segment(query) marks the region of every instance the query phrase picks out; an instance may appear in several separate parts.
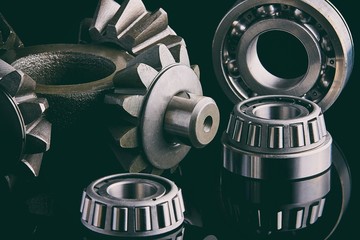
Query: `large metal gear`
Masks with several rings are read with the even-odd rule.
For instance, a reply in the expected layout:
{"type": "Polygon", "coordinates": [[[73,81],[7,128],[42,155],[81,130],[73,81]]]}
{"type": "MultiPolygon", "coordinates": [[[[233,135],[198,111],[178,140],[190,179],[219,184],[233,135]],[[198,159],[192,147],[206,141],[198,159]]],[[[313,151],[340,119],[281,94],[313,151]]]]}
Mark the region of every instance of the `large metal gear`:
{"type": "Polygon", "coordinates": [[[1,172],[6,174],[11,173],[18,163],[21,162],[26,165],[33,175],[37,176],[40,169],[43,153],[48,150],[50,146],[51,130],[51,124],[42,115],[48,107],[47,99],[41,98],[37,98],[35,91],[35,81],[21,71],[14,68],[0,59],[0,115],[2,118],[2,122],[0,126],[0,145],[2,154],[1,161],[1,172]]]}
{"type": "Polygon", "coordinates": [[[115,151],[124,168],[131,172],[140,172],[144,170],[159,174],[164,170],[176,167],[189,151],[192,146],[199,148],[206,146],[216,135],[219,123],[219,112],[215,102],[211,98],[202,96],[202,91],[198,75],[198,70],[195,66],[195,71],[191,68],[185,47],[181,47],[173,55],[166,46],[161,44],[152,47],[130,61],[125,69],[117,73],[114,79],[115,90],[113,94],[108,94],[105,98],[105,102],[120,108],[122,113],[121,118],[124,122],[115,121],[114,126],[109,129],[117,144],[115,151]]]}
{"type": "MultiPolygon", "coordinates": [[[[335,102],[346,83],[352,71],[354,60],[354,46],[351,33],[344,19],[336,8],[328,1],[320,1],[304,0],[300,1],[286,0],[266,0],[262,1],[250,0],[240,0],[235,5],[226,15],[218,26],[213,43],[213,61],[216,75],[219,83],[230,100],[235,103],[241,100],[260,95],[291,95],[305,98],[315,102],[325,111],[335,102]],[[294,75],[275,73],[264,63],[264,57],[259,56],[263,47],[267,51],[272,48],[271,41],[261,40],[267,36],[278,36],[276,41],[282,41],[282,48],[290,40],[294,42],[290,51],[294,52],[293,56],[294,66],[305,65],[303,69],[294,75]],[[293,45],[299,45],[300,51],[295,53],[293,45]]],[[[268,57],[270,62],[278,62],[280,58],[276,52],[268,57]]],[[[283,70],[284,66],[278,66],[283,70]]]]}
{"type": "Polygon", "coordinates": [[[100,0],[98,6],[92,19],[84,19],[81,26],[80,37],[80,42],[111,43],[124,49],[131,53],[136,55],[152,46],[160,43],[164,44],[169,48],[176,48],[180,45],[185,46],[184,40],[175,33],[168,25],[168,19],[167,14],[162,8],[154,12],[149,12],[146,8],[141,0],[125,0],[121,5],[113,0],[100,0]]]}
{"type": "Polygon", "coordinates": [[[215,136],[219,123],[219,114],[216,104],[212,99],[202,96],[202,90],[199,79],[199,70],[197,66],[190,67],[190,62],[184,40],[176,34],[168,25],[167,13],[161,9],[153,13],[147,11],[141,0],[126,0],[120,5],[112,0],[100,0],[93,19],[85,19],[81,25],[80,36],[80,42],[111,43],[138,57],[128,62],[126,69],[117,73],[114,79],[115,93],[107,95],[105,99],[106,103],[119,106],[123,113],[121,118],[126,121],[113,123],[109,130],[117,144],[113,149],[126,171],[137,172],[145,171],[160,174],[166,169],[175,168],[190,150],[190,145],[198,148],[207,145],[215,136]]]}

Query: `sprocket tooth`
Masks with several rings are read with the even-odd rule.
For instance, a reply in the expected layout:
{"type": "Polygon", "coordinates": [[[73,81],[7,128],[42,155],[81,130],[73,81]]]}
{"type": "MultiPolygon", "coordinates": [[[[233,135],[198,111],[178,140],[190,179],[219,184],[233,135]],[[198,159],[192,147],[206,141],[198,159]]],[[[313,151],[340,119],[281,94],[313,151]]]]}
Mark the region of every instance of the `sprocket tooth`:
{"type": "Polygon", "coordinates": [[[38,121],[32,123],[27,130],[26,137],[27,140],[25,149],[25,153],[30,154],[39,153],[44,152],[48,150],[50,146],[51,134],[51,125],[47,120],[43,119],[39,119],[38,121]]]}
{"type": "Polygon", "coordinates": [[[163,174],[164,172],[164,170],[162,169],[152,168],[150,173],[153,175],[158,175],[159,176],[163,174]]]}
{"type": "Polygon", "coordinates": [[[107,37],[111,38],[115,38],[117,39],[123,35],[129,29],[137,23],[147,12],[146,8],[141,0],[125,0],[109,22],[106,31],[107,37]]]}
{"type": "Polygon", "coordinates": [[[116,143],[119,143],[120,147],[123,148],[136,148],[140,145],[139,144],[137,136],[137,131],[138,133],[137,127],[133,126],[129,126],[121,125],[122,126],[116,125],[118,126],[113,126],[109,127],[109,131],[116,143]]]}
{"type": "Polygon", "coordinates": [[[107,94],[105,97],[104,102],[111,105],[115,105],[120,107],[123,111],[127,113],[132,117],[138,118],[140,114],[142,103],[143,105],[144,96],[140,95],[126,95],[114,93],[115,94],[107,94]]]}
{"type": "Polygon", "coordinates": [[[134,160],[131,165],[129,169],[129,172],[132,173],[139,173],[145,170],[149,165],[146,161],[142,155],[138,155],[134,160]]]}
{"type": "Polygon", "coordinates": [[[21,102],[18,106],[22,114],[22,116],[26,125],[30,124],[32,122],[41,117],[41,116],[45,111],[48,107],[48,103],[46,99],[42,98],[36,98],[29,101],[21,102]]]}
{"type": "Polygon", "coordinates": [[[146,93],[146,90],[150,85],[159,72],[150,66],[146,64],[140,63],[134,63],[123,70],[118,72],[114,77],[113,81],[116,88],[116,92],[119,93],[123,91],[128,94],[138,94],[142,95],[142,94],[146,93]]]}
{"type": "Polygon", "coordinates": [[[189,57],[188,52],[185,46],[181,45],[177,45],[171,48],[170,47],[170,51],[175,59],[176,62],[182,64],[183,64],[190,67],[190,61],[189,57]]]}
{"type": "Polygon", "coordinates": [[[166,46],[162,44],[158,44],[150,48],[129,62],[129,66],[130,65],[134,63],[143,63],[148,65],[152,67],[157,70],[160,70],[166,67],[175,63],[177,63],[176,62],[170,51],[166,46]]]}
{"type": "Polygon", "coordinates": [[[90,30],[89,30],[92,24],[93,20],[92,18],[85,18],[81,21],[79,29],[78,42],[78,43],[83,44],[91,43],[92,40],[90,34],[90,30]]]}
{"type": "Polygon", "coordinates": [[[197,76],[198,78],[199,80],[200,78],[200,69],[198,65],[191,65],[191,68],[197,76]]]}
{"type": "Polygon", "coordinates": [[[0,54],[2,49],[3,50],[7,51],[6,50],[19,48],[24,46],[22,42],[10,25],[8,23],[1,13],[0,14],[0,54]]]}
{"type": "Polygon", "coordinates": [[[96,41],[100,40],[103,36],[106,29],[107,25],[116,13],[120,7],[120,5],[116,2],[112,0],[100,0],[94,15],[92,24],[91,25],[89,29],[90,37],[96,41]]]}
{"type": "Polygon", "coordinates": [[[22,76],[17,72],[15,68],[14,68],[10,65],[2,60],[0,60],[0,87],[1,87],[9,94],[14,97],[17,93],[21,85],[22,81],[22,76]]]}
{"type": "Polygon", "coordinates": [[[144,42],[152,38],[162,32],[166,31],[166,35],[173,33],[167,30],[168,24],[168,20],[167,13],[162,9],[160,9],[154,13],[146,15],[132,26],[128,31],[124,33],[122,37],[119,38],[119,42],[127,49],[132,49],[144,42]]]}
{"type": "Polygon", "coordinates": [[[42,162],[43,157],[43,153],[38,153],[40,154],[35,154],[25,155],[23,159],[22,160],[23,164],[28,168],[35,177],[39,176],[39,174],[42,162]]]}
{"type": "Polygon", "coordinates": [[[136,55],[140,54],[148,49],[154,45],[159,44],[163,44],[170,48],[174,47],[178,45],[182,45],[186,46],[185,41],[180,37],[176,35],[173,35],[173,30],[169,27],[168,26],[167,30],[162,32],[150,39],[149,39],[141,44],[140,44],[132,49],[132,52],[136,55]]]}

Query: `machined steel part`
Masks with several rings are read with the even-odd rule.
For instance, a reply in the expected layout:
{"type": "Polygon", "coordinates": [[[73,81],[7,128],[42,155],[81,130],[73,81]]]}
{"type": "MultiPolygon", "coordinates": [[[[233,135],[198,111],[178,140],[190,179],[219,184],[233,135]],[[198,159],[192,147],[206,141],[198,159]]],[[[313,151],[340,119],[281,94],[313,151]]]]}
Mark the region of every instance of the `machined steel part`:
{"type": "Polygon", "coordinates": [[[126,67],[127,62],[134,58],[126,52],[103,46],[72,44],[51,44],[26,47],[8,51],[2,57],[6,61],[16,68],[21,70],[33,78],[37,82],[36,93],[47,98],[51,107],[47,113],[47,117],[56,127],[56,129],[62,129],[71,126],[80,121],[94,119],[101,108],[105,93],[110,92],[113,87],[113,78],[116,72],[126,67]]]}
{"type": "Polygon", "coordinates": [[[259,231],[263,234],[267,234],[273,232],[278,232],[299,230],[315,224],[319,218],[323,216],[326,198],[331,188],[331,171],[330,169],[324,173],[308,178],[295,181],[291,180],[275,181],[246,178],[224,171],[222,174],[222,198],[224,207],[236,224],[243,226],[250,226],[251,230],[259,231]],[[236,190],[233,188],[236,184],[236,190]]]}
{"type": "Polygon", "coordinates": [[[25,165],[35,177],[39,174],[43,153],[49,149],[51,136],[51,124],[42,116],[48,107],[48,103],[46,99],[37,97],[35,93],[35,81],[21,71],[16,69],[0,59],[0,114],[2,121],[0,127],[0,143],[2,155],[1,160],[2,165],[0,171],[6,174],[10,173],[20,161],[25,165]]]}
{"type": "Polygon", "coordinates": [[[314,224],[321,215],[325,202],[325,197],[330,190],[330,178],[328,173],[332,163],[331,149],[332,139],[326,128],[324,118],[320,107],[311,101],[301,98],[281,95],[255,97],[244,101],[236,105],[231,115],[228,127],[222,138],[224,150],[223,160],[224,168],[233,173],[249,179],[248,188],[253,188],[253,196],[247,197],[263,208],[256,209],[258,215],[259,227],[264,226],[274,231],[300,229],[310,224],[314,224]],[[259,193],[268,185],[265,181],[274,182],[274,185],[283,186],[284,196],[271,202],[283,203],[285,207],[276,206],[280,208],[268,210],[263,203],[264,195],[270,198],[271,193],[259,193]],[[289,196],[284,195],[289,192],[289,196]],[[298,194],[294,192],[302,192],[298,194]]]}
{"type": "Polygon", "coordinates": [[[202,91],[197,67],[191,68],[186,49],[183,45],[173,52],[164,45],[160,44],[150,48],[129,62],[126,68],[116,74],[114,80],[115,90],[113,94],[106,95],[105,103],[112,105],[121,110],[123,122],[117,121],[110,127],[110,131],[117,144],[115,151],[124,168],[131,172],[140,172],[149,168],[152,173],[161,174],[163,170],[175,168],[186,155],[192,146],[199,148],[203,147],[210,143],[216,135],[219,123],[219,111],[215,102],[211,98],[202,96],[202,91]]]}
{"type": "Polygon", "coordinates": [[[23,47],[23,43],[22,42],[15,32],[5,19],[1,13],[0,14],[0,55],[10,49],[14,49],[18,48],[23,47]]]}
{"type": "MultiPolygon", "coordinates": [[[[320,1],[304,0],[300,1],[286,0],[266,0],[262,1],[248,0],[241,0],[225,15],[218,27],[213,42],[213,61],[216,75],[219,83],[231,101],[235,103],[248,98],[260,95],[292,95],[306,98],[316,103],[325,111],[335,102],[346,83],[352,71],[354,60],[354,49],[353,40],[349,29],[344,19],[336,8],[328,0],[320,1]],[[280,76],[274,74],[265,67],[259,54],[259,40],[266,35],[280,32],[285,36],[283,42],[293,37],[300,44],[306,53],[305,61],[307,66],[298,76],[280,76]]],[[[271,42],[266,42],[266,48],[272,48],[271,42]]],[[[272,56],[273,61],[279,61],[276,56],[272,56]]],[[[294,55],[294,59],[300,58],[298,55],[294,55]]]]}
{"type": "Polygon", "coordinates": [[[82,42],[111,43],[135,55],[137,55],[152,46],[160,43],[165,45],[169,48],[180,46],[185,46],[184,40],[175,33],[168,25],[168,17],[166,12],[162,9],[152,12],[148,11],[141,0],[124,0],[121,5],[113,0],[100,0],[94,15],[93,19],[84,19],[81,25],[79,41],[82,42]]]}
{"type": "Polygon", "coordinates": [[[173,182],[165,178],[148,174],[119,174],[102,178],[95,181],[88,186],[83,194],[81,206],[81,220],[84,226],[95,232],[106,235],[122,237],[138,237],[153,236],[168,233],[180,227],[184,220],[184,213],[185,209],[181,191],[173,182]]]}

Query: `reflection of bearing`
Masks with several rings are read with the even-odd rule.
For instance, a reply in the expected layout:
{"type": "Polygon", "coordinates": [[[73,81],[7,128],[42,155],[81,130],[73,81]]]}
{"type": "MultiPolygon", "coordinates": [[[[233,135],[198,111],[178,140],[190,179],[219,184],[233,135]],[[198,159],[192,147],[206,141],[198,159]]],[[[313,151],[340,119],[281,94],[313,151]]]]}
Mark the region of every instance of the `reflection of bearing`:
{"type": "MultiPolygon", "coordinates": [[[[352,71],[354,54],[352,37],[346,22],[332,4],[327,1],[316,1],[306,0],[302,1],[278,0],[266,0],[261,2],[252,0],[241,0],[225,16],[219,26],[215,35],[213,45],[213,60],[216,74],[219,82],[228,96],[234,103],[257,95],[278,94],[294,95],[304,97],[319,104],[324,111],[332,105],[344,87],[352,71]],[[281,32],[298,40],[306,51],[307,59],[307,69],[298,76],[284,77],[277,76],[265,68],[258,53],[258,41],[264,34],[281,32]]],[[[271,58],[276,59],[276,55],[271,58]]]]}
{"type": "Polygon", "coordinates": [[[92,116],[96,116],[94,112],[99,110],[98,106],[102,104],[105,93],[109,92],[113,87],[113,77],[116,72],[126,67],[126,63],[133,57],[123,51],[118,50],[101,46],[89,45],[63,44],[56,44],[52,45],[44,45],[21,48],[14,50],[10,50],[3,56],[4,60],[10,63],[15,67],[23,71],[33,78],[37,82],[36,93],[47,98],[51,107],[47,113],[47,117],[52,120],[52,123],[62,127],[70,125],[77,121],[80,117],[85,116],[90,112],[94,113],[92,116]]]}
{"type": "Polygon", "coordinates": [[[184,205],[181,191],[173,182],[162,177],[146,174],[119,174],[102,178],[91,183],[87,188],[83,195],[81,209],[82,217],[82,223],[91,230],[102,234],[123,237],[129,237],[152,236],[167,233],[181,226],[184,220],[184,205]]]}
{"type": "Polygon", "coordinates": [[[224,153],[224,167],[230,171],[246,177],[261,179],[300,179],[313,176],[321,173],[327,170],[331,165],[331,147],[332,139],[330,135],[326,130],[324,119],[320,108],[314,103],[307,99],[285,96],[269,96],[257,97],[246,100],[237,105],[231,115],[227,131],[223,135],[224,153]]]}

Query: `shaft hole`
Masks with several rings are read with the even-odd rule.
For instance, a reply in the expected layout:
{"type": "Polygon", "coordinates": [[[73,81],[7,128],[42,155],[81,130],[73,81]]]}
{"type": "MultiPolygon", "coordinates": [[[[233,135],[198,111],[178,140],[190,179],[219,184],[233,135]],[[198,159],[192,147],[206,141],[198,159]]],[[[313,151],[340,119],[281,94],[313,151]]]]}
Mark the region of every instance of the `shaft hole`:
{"type": "Polygon", "coordinates": [[[203,128],[204,132],[209,133],[211,130],[213,124],[213,120],[211,116],[207,116],[205,119],[203,124],[203,128]]]}

